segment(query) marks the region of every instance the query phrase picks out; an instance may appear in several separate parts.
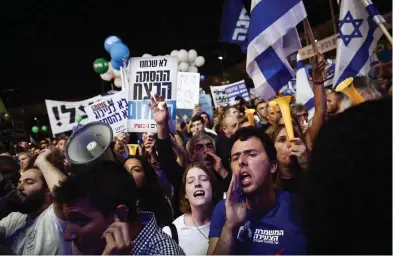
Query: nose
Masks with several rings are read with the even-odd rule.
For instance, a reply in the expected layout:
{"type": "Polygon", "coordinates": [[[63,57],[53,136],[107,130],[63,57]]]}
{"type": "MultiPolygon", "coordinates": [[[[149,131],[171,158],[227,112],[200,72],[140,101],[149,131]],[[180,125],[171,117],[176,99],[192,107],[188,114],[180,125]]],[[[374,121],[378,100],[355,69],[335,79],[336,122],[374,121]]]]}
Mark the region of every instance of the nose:
{"type": "Polygon", "coordinates": [[[76,225],[75,225],[68,223],[67,224],[66,229],[64,235],[64,240],[68,242],[70,242],[74,240],[76,240],[77,237],[76,232],[77,228],[76,225]]]}
{"type": "Polygon", "coordinates": [[[201,185],[199,179],[195,179],[195,188],[200,187],[201,187],[201,185]]]}
{"type": "Polygon", "coordinates": [[[240,167],[247,166],[247,159],[245,155],[243,154],[240,155],[238,160],[239,164],[240,167]]]}

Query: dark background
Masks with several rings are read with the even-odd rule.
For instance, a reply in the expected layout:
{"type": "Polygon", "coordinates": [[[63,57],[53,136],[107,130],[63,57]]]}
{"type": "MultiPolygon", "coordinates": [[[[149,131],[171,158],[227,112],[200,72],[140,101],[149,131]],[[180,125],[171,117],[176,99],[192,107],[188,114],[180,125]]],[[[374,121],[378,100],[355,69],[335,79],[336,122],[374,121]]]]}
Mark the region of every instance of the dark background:
{"type": "MultiPolygon", "coordinates": [[[[198,54],[205,57],[206,63],[199,71],[205,75],[221,73],[221,65],[216,56],[224,55],[224,65],[229,68],[245,58],[237,46],[218,43],[221,15],[222,0],[169,0],[129,1],[69,0],[1,0],[0,5],[1,47],[0,82],[0,93],[7,107],[18,107],[22,105],[42,102],[46,99],[61,100],[90,97],[101,93],[102,83],[101,78],[93,72],[92,63],[98,56],[110,60],[109,54],[105,52],[103,45],[105,38],[110,35],[118,35],[129,48],[132,56],[140,56],[144,53],[159,55],[169,54],[173,49],[196,49],[198,54]]],[[[330,19],[329,4],[328,0],[304,0],[312,27],[330,19]]],[[[391,0],[375,0],[374,4],[384,13],[391,10],[391,0]]],[[[337,1],[333,0],[336,15],[338,15],[337,1]]]]}

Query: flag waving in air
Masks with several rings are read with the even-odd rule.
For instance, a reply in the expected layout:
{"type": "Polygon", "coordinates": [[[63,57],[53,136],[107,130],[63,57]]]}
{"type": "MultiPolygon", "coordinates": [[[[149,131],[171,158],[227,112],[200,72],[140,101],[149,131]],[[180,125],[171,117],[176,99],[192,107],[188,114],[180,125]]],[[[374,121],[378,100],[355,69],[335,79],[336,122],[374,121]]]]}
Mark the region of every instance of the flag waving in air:
{"type": "Polygon", "coordinates": [[[311,120],[314,114],[314,94],[311,88],[308,77],[308,73],[305,67],[304,68],[299,52],[297,55],[297,62],[296,83],[296,103],[299,103],[305,105],[308,110],[309,115],[308,116],[309,120],[311,120]]]}
{"type": "Polygon", "coordinates": [[[296,28],[297,24],[307,17],[307,15],[302,0],[252,0],[251,4],[250,21],[250,25],[247,37],[248,42],[247,53],[247,62],[246,69],[248,74],[253,80],[257,95],[265,99],[269,99],[273,96],[294,77],[294,72],[290,66],[286,58],[288,55],[298,50],[301,46],[298,34],[296,28]]]}
{"type": "Polygon", "coordinates": [[[372,54],[377,42],[382,35],[382,31],[377,24],[385,22],[385,21],[370,0],[342,0],[341,2],[339,22],[339,38],[337,41],[337,48],[336,69],[333,83],[335,87],[346,78],[360,76],[367,76],[370,69],[370,57],[372,54]]]}

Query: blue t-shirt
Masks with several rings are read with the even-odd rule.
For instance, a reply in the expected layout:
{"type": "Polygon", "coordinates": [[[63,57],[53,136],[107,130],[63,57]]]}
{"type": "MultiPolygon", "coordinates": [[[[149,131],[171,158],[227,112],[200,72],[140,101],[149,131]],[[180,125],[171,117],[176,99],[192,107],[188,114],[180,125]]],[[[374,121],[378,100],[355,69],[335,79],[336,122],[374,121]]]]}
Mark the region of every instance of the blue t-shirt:
{"type": "MultiPolygon", "coordinates": [[[[298,221],[294,219],[291,213],[291,197],[289,193],[281,191],[276,191],[276,204],[268,213],[263,216],[259,216],[248,210],[246,220],[233,235],[237,238],[234,254],[270,255],[291,254],[306,254],[306,239],[301,229],[298,221]]],[[[226,219],[225,206],[225,200],[221,200],[217,205],[214,210],[211,222],[209,238],[219,238],[226,219]]]]}

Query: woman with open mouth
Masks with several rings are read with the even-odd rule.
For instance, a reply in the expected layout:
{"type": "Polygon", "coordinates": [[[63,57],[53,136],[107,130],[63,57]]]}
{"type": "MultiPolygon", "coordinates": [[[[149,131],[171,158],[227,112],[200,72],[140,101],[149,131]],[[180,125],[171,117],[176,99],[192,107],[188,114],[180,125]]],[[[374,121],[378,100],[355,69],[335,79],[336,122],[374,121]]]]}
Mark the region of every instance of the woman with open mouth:
{"type": "Polygon", "coordinates": [[[187,255],[206,255],[209,239],[210,221],[215,206],[218,201],[222,199],[222,192],[219,187],[215,175],[204,166],[198,163],[190,164],[183,175],[180,193],[180,209],[183,214],[179,217],[169,226],[163,228],[163,231],[173,238],[177,242],[187,255]]]}

